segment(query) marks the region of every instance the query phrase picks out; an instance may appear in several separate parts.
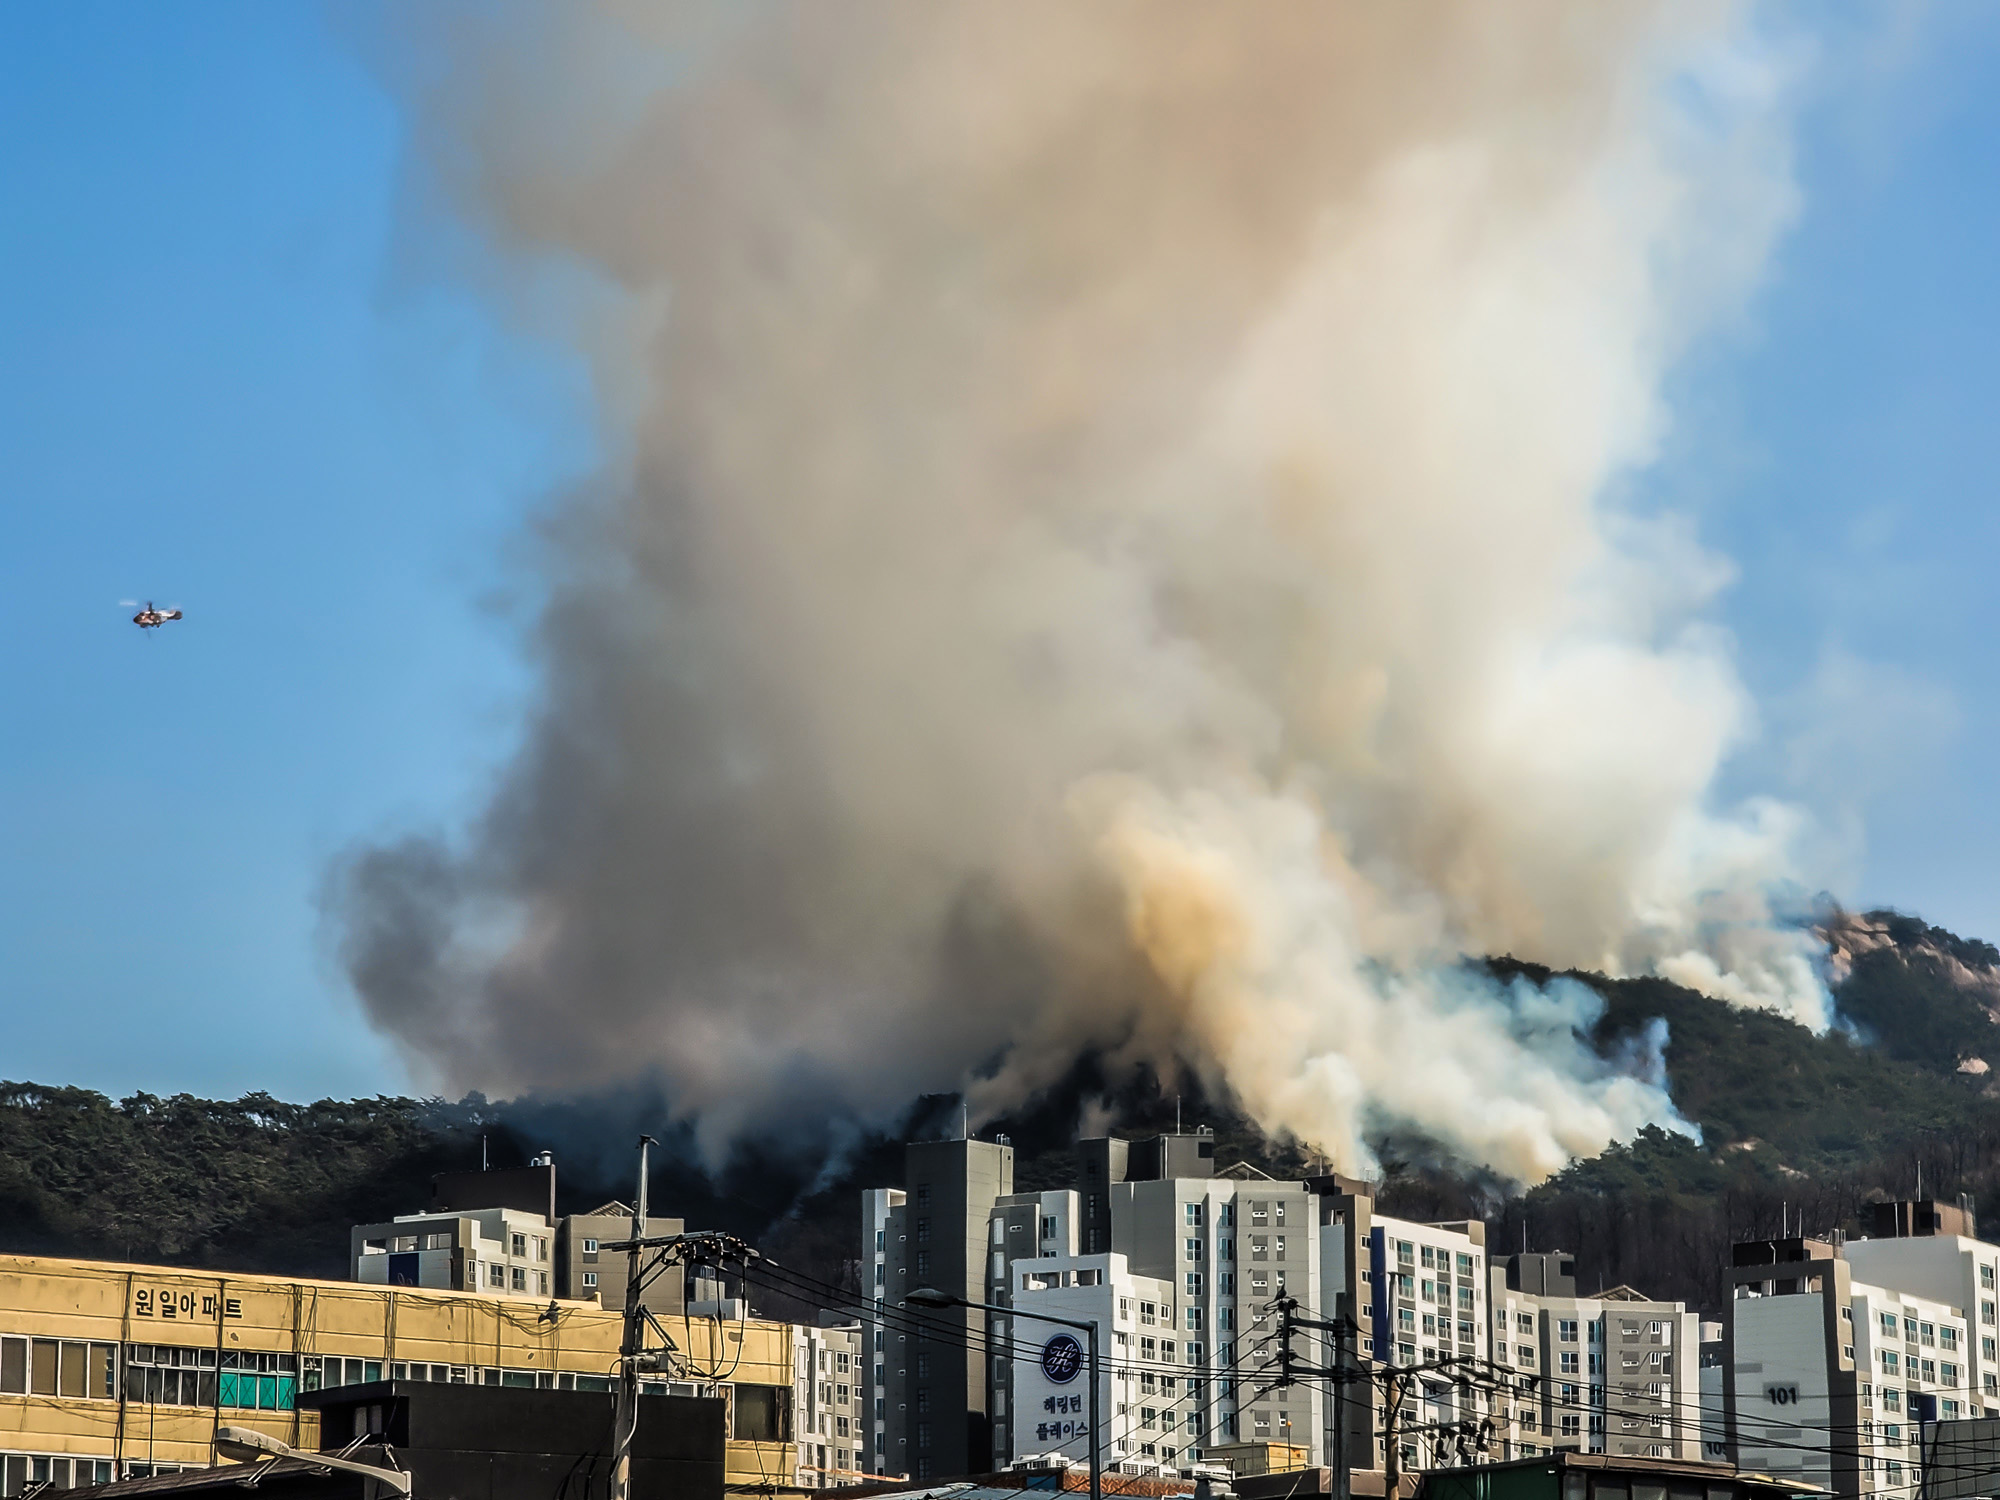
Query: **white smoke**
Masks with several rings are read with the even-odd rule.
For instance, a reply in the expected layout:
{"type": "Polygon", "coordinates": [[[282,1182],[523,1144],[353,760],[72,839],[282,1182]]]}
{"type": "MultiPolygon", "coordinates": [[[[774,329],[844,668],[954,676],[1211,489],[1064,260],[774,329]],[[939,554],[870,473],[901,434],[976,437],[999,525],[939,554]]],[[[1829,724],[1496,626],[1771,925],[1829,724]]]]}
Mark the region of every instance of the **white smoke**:
{"type": "Polygon", "coordinates": [[[887,1113],[918,1091],[966,1085],[993,1108],[1046,1081],[1084,1046],[1188,1066],[1349,1169],[1368,1163],[1370,1130],[1407,1125],[1522,1181],[1676,1115],[1658,1076],[1612,1067],[1577,1039],[1595,1017],[1580,987],[1496,986],[1459,962],[1486,953],[1620,974],[1656,973],[1823,1028],[1829,1012],[1809,936],[1777,919],[1800,814],[1773,802],[1718,809],[1709,790],[1754,716],[1706,605],[1729,575],[1678,522],[1625,514],[1615,499],[1662,437],[1662,379],[1691,338],[1738,303],[1792,212],[1785,67],[1734,6],[1564,4],[1233,7],[1181,2],[930,6],[912,2],[721,10],[610,4],[472,17],[408,48],[449,45],[450,68],[408,67],[431,168],[516,265],[587,269],[575,335],[596,361],[619,461],[546,529],[545,703],[488,818],[454,847],[423,839],[356,857],[339,886],[348,961],[372,1016],[454,1086],[565,1086],[656,1070],[715,1140],[772,1114],[887,1113]]]}

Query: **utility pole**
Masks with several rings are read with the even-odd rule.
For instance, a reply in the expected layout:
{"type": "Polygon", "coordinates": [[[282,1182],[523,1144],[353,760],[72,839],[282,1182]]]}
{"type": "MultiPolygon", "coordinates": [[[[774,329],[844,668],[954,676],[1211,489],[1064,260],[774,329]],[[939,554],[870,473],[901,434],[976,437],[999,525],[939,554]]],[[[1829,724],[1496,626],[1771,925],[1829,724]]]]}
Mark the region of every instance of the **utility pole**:
{"type": "MultiPolygon", "coordinates": [[[[640,1165],[629,1239],[600,1246],[604,1253],[627,1252],[628,1268],[616,1398],[609,1500],[631,1500],[631,1450],[638,1420],[642,1375],[676,1371],[689,1376],[688,1362],[656,1317],[644,1305],[643,1292],[651,1280],[666,1270],[684,1268],[692,1255],[719,1267],[734,1264],[745,1268],[759,1253],[734,1237],[714,1231],[647,1236],[647,1188],[650,1135],[639,1138],[640,1165]],[[649,1345],[648,1329],[657,1337],[649,1345]]],[[[716,1380],[718,1364],[695,1379],[716,1380]]]]}
{"type": "Polygon", "coordinates": [[[1406,1380],[1391,1367],[1384,1371],[1385,1378],[1384,1437],[1385,1444],[1384,1467],[1384,1484],[1385,1500],[1398,1500],[1401,1472],[1400,1432],[1399,1428],[1400,1408],[1406,1380]]]}
{"type": "Polygon", "coordinates": [[[632,1214],[614,1432],[614,1449],[610,1483],[610,1500],[630,1500],[630,1451],[638,1417],[639,1381],[638,1358],[644,1346],[645,1316],[640,1297],[642,1244],[646,1234],[649,1148],[655,1138],[642,1134],[638,1144],[640,1157],[637,1187],[632,1214]]]}

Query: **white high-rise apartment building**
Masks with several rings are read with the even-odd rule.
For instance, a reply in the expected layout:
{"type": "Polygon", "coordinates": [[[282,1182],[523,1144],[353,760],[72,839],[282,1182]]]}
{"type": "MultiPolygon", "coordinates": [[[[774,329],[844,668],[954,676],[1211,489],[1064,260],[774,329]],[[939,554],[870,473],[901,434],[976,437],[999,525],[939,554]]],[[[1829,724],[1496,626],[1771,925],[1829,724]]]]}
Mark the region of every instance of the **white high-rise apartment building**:
{"type": "Polygon", "coordinates": [[[1956,1361],[1964,1377],[1960,1402],[1966,1416],[2000,1416],[2000,1327],[1995,1324],[2000,1305],[2000,1246],[1975,1238],[1970,1214],[1961,1206],[1903,1202],[1876,1206],[1873,1237],[1845,1242],[1844,1254],[1856,1277],[1877,1286],[1911,1293],[1934,1304],[1947,1305],[1963,1316],[1967,1341],[1956,1361]]]}
{"type": "MultiPolygon", "coordinates": [[[[1209,1437],[1213,1377],[1204,1340],[1184,1336],[1177,1313],[1177,1288],[1171,1281],[1131,1274],[1125,1256],[1064,1256],[1015,1263],[1010,1302],[1018,1311],[1096,1324],[1099,1341],[1098,1403],[1104,1463],[1131,1472],[1170,1469],[1193,1460],[1209,1437]]],[[[1009,1320],[1013,1340],[1010,1414],[1017,1457],[1048,1454],[1086,1462],[1091,1449],[1089,1339],[1081,1332],[1022,1315],[1009,1320]]]]}
{"type": "Polygon", "coordinates": [[[2000,1262],[2000,1248],[1973,1238],[1969,1213],[1948,1205],[1907,1201],[1876,1207],[1877,1237],[1840,1244],[1797,1238],[1739,1243],[1734,1250],[1721,1366],[1726,1456],[1738,1465],[1825,1486],[1844,1498],[1908,1492],[1917,1477],[1919,1422],[1978,1416],[1991,1403],[1986,1382],[1992,1367],[1990,1338],[1991,1268],[2000,1262]]]}
{"type": "MultiPolygon", "coordinates": [[[[1416,1371],[1405,1384],[1406,1399],[1399,1414],[1399,1461],[1406,1470],[1429,1464],[1475,1434],[1492,1409],[1483,1389],[1490,1359],[1488,1271],[1482,1222],[1424,1224],[1375,1215],[1372,1199],[1361,1184],[1333,1181],[1319,1197],[1323,1273],[1318,1316],[1332,1321],[1351,1316],[1362,1332],[1341,1358],[1366,1369],[1405,1368],[1416,1371]]],[[[1380,1378],[1367,1385],[1322,1386],[1322,1425],[1329,1437],[1323,1462],[1376,1471],[1385,1464],[1386,1391],[1380,1378]],[[1364,1389],[1371,1392],[1366,1402],[1354,1398],[1364,1389]]]]}

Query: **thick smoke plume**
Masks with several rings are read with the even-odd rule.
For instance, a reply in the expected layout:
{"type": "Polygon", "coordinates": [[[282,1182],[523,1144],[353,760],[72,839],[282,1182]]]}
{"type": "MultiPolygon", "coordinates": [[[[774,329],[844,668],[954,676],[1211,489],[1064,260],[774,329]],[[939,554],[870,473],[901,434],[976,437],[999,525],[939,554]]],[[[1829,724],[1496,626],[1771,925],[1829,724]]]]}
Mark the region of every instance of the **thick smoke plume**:
{"type": "Polygon", "coordinates": [[[544,692],[519,759],[475,829],[356,854],[334,886],[344,956],[372,1019],[452,1086],[566,1087],[652,1072],[716,1143],[753,1123],[888,1113],[919,1092],[965,1085],[990,1109],[1037,1088],[1085,1047],[1196,1071],[1260,1120],[1362,1168],[1376,1127],[1413,1128],[1522,1181],[1675,1114],[1653,1058],[1603,1061],[1578,1039],[1596,1003],[1580,986],[1500,988],[1459,960],[1484,953],[1677,980],[1822,1027],[1829,1017],[1807,937],[1776,919],[1797,813],[1773,802],[1718,809],[1709,789],[1752,717],[1723,638],[1699,613],[1728,573],[1679,526],[1616,502],[1663,432],[1662,379],[1689,339],[1744,292],[1791,211],[1782,69],[1735,10],[1682,4],[910,3],[673,9],[621,4],[485,13],[404,44],[422,157],[545,316],[551,287],[575,287],[573,334],[595,363],[616,460],[540,534],[551,599],[535,635],[544,692]]]}

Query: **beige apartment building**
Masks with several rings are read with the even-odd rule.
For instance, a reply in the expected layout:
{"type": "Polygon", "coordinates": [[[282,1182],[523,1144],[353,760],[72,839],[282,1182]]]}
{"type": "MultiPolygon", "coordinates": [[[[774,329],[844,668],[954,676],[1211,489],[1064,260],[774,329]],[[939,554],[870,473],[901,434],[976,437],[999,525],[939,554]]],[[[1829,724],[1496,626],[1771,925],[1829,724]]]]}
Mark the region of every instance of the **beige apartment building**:
{"type": "MultiPolygon", "coordinates": [[[[218,1426],[248,1426],[309,1450],[318,1445],[317,1417],[295,1405],[298,1392],[389,1379],[611,1392],[621,1316],[594,1304],[550,1299],[539,1303],[461,1291],[191,1271],[175,1268],[29,1256],[0,1256],[0,1495],[11,1496],[38,1482],[61,1487],[212,1464],[218,1426]]],[[[691,1366],[679,1381],[649,1383],[664,1392],[723,1395],[729,1402],[728,1481],[791,1480],[799,1463],[792,1432],[793,1332],[785,1323],[664,1317],[666,1329],[691,1366]]]]}

